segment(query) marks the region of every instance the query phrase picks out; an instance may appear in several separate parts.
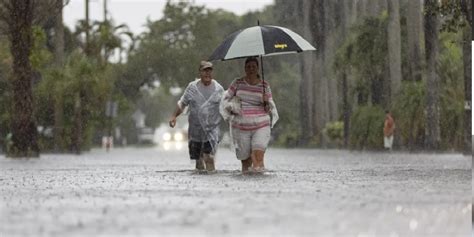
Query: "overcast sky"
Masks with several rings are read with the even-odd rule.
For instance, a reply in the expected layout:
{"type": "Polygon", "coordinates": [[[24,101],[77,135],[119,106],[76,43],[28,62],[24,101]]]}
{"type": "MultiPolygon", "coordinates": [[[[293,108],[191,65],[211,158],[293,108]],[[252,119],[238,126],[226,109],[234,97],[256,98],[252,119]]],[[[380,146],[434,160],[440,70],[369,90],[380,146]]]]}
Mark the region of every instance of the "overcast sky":
{"type": "MultiPolygon", "coordinates": [[[[143,26],[146,22],[147,17],[154,21],[161,18],[163,9],[166,2],[166,0],[108,0],[108,10],[109,18],[111,15],[116,24],[126,23],[135,34],[139,34],[145,30],[143,26]]],[[[238,15],[241,15],[249,11],[261,10],[265,6],[273,3],[273,0],[194,0],[195,3],[199,5],[204,5],[208,8],[214,9],[221,8],[233,12],[238,15]]],[[[85,0],[72,0],[64,9],[64,23],[73,30],[77,20],[85,18],[85,0]]],[[[90,20],[103,20],[103,0],[90,0],[90,20]]]]}

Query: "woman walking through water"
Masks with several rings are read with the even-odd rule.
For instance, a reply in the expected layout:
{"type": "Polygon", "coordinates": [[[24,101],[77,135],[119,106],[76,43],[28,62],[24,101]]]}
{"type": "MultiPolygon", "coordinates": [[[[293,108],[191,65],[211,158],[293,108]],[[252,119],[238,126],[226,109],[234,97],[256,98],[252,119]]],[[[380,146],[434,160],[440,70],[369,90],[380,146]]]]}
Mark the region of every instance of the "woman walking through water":
{"type": "Polygon", "coordinates": [[[272,93],[268,82],[261,79],[259,73],[259,64],[257,58],[253,57],[248,57],[245,62],[245,76],[234,80],[225,93],[221,105],[221,113],[224,118],[229,121],[231,128],[231,135],[237,158],[242,162],[242,172],[246,173],[250,171],[261,173],[265,170],[264,159],[264,155],[270,139],[271,129],[278,119],[278,115],[275,104],[272,98],[272,93]]]}

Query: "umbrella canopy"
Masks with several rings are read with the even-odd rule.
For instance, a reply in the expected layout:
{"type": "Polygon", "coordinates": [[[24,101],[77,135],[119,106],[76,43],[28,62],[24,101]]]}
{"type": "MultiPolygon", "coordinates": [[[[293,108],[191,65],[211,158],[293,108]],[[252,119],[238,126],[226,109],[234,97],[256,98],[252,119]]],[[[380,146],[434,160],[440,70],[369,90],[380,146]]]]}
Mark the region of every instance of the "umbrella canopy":
{"type": "Polygon", "coordinates": [[[292,53],[297,53],[309,50],[316,50],[313,46],[296,33],[284,27],[266,25],[264,26],[256,26],[237,31],[228,36],[224,41],[213,53],[210,57],[209,61],[234,59],[252,56],[268,56],[292,53]]]}

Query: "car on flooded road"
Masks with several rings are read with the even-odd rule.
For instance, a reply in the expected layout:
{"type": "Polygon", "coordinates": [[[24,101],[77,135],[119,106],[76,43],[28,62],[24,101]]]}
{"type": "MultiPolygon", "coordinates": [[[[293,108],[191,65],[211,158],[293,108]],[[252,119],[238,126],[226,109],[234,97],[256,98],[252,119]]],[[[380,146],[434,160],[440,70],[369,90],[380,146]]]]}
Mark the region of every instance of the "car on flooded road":
{"type": "Polygon", "coordinates": [[[161,123],[159,127],[155,130],[154,141],[161,149],[168,150],[180,150],[186,148],[188,141],[188,127],[187,116],[179,117],[175,127],[171,128],[167,123],[161,123]]]}

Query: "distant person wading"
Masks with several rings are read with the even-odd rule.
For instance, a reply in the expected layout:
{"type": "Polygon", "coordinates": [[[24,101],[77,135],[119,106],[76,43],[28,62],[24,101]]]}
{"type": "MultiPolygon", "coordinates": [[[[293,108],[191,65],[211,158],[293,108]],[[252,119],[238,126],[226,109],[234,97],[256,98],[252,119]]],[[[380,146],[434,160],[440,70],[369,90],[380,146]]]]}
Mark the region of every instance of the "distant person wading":
{"type": "Polygon", "coordinates": [[[384,135],[384,148],[391,151],[392,149],[394,136],[395,124],[394,120],[390,112],[391,111],[386,111],[386,114],[384,124],[384,131],[383,129],[384,135]]]}

